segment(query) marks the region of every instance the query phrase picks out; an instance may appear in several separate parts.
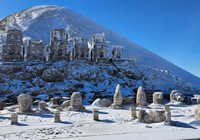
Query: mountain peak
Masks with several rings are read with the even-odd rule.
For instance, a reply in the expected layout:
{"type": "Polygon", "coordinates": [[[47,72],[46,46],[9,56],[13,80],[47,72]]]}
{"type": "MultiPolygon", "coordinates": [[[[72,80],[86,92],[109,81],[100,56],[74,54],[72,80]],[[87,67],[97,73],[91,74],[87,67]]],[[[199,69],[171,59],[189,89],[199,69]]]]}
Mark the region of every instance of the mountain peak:
{"type": "Polygon", "coordinates": [[[156,68],[160,69],[167,70],[177,76],[182,78],[187,81],[199,88],[200,86],[200,78],[199,78],[171,63],[159,56],[142,47],[113,31],[94,21],[90,19],[67,8],[62,7],[53,5],[42,5],[40,6],[33,7],[26,10],[21,11],[7,17],[1,20],[0,21],[0,36],[2,36],[0,39],[0,45],[4,43],[5,39],[5,33],[7,30],[15,28],[23,31],[24,39],[44,40],[45,44],[49,44],[50,33],[51,29],[56,28],[61,28],[66,30],[70,38],[77,37],[84,37],[89,39],[87,40],[91,40],[92,35],[95,33],[100,33],[104,32],[106,35],[106,40],[110,41],[112,45],[119,45],[124,46],[124,53],[125,57],[130,58],[136,58],[137,62],[146,65],[156,68]]]}

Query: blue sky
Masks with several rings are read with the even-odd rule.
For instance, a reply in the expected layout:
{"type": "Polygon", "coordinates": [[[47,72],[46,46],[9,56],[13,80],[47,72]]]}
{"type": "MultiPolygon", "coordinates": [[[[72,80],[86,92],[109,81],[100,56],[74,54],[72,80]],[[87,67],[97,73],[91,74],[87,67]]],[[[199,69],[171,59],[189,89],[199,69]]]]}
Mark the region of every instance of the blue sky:
{"type": "Polygon", "coordinates": [[[190,72],[199,77],[200,77],[200,6],[200,0],[0,0],[0,19],[4,17],[14,13],[34,6],[41,5],[58,5],[69,8],[96,21],[97,22],[119,33],[129,39],[142,46],[159,55],[182,68],[190,72]]]}

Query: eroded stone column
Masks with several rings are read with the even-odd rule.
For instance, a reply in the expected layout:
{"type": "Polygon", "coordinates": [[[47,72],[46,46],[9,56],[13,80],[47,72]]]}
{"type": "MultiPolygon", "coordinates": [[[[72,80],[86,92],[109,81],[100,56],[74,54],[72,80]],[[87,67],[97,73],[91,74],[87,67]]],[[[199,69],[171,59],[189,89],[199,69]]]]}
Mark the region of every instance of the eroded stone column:
{"type": "Polygon", "coordinates": [[[57,111],[55,112],[54,113],[54,122],[61,122],[60,117],[60,113],[61,112],[57,111]]]}
{"type": "Polygon", "coordinates": [[[131,117],[136,118],[137,117],[136,112],[136,107],[131,107],[130,109],[130,113],[131,117]]]}
{"type": "Polygon", "coordinates": [[[93,110],[92,114],[93,112],[93,120],[98,121],[99,119],[99,111],[97,110],[93,110]]]}
{"type": "Polygon", "coordinates": [[[18,114],[17,113],[13,113],[12,115],[11,113],[11,125],[19,124],[18,123],[18,114]]]}

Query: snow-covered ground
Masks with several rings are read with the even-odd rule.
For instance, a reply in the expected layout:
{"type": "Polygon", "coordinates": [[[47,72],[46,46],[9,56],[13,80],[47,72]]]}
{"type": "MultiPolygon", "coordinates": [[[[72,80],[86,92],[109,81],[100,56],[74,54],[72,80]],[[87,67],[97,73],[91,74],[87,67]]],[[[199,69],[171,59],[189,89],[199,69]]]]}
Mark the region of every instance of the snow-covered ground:
{"type": "MultiPolygon", "coordinates": [[[[140,139],[160,139],[183,139],[200,138],[200,120],[194,121],[194,110],[196,107],[196,105],[176,105],[169,104],[170,106],[172,117],[173,122],[173,126],[168,125],[166,122],[149,124],[140,122],[136,119],[131,118],[130,113],[128,107],[124,109],[99,108],[99,117],[100,121],[96,121],[92,120],[92,109],[96,108],[96,106],[86,106],[87,111],[81,112],[67,111],[65,110],[61,111],[61,118],[62,122],[58,123],[54,123],[53,113],[40,114],[18,115],[19,125],[10,125],[10,116],[12,112],[6,110],[0,111],[0,139],[8,139],[12,140],[17,139],[76,139],[102,139],[140,139]]],[[[148,106],[152,108],[156,106],[152,105],[148,106]]],[[[137,108],[137,112],[142,108],[137,108]]],[[[35,109],[37,107],[32,107],[35,109]]],[[[50,110],[53,112],[54,110],[50,110]]]]}

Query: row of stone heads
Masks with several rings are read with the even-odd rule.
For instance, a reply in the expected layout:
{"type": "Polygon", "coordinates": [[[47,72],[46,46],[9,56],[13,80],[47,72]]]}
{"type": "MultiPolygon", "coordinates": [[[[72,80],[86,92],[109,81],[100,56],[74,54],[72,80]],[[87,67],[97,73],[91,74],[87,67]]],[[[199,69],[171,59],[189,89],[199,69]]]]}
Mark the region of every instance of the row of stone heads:
{"type": "MultiPolygon", "coordinates": [[[[170,111],[169,106],[163,106],[163,110],[162,111],[156,110],[147,112],[144,110],[140,110],[136,116],[136,107],[132,107],[130,108],[131,116],[135,118],[138,118],[139,121],[142,121],[148,123],[158,122],[167,121],[170,125],[171,123],[171,115],[170,111]]],[[[80,92],[75,92],[71,95],[70,100],[64,102],[60,108],[59,104],[55,101],[57,100],[52,100],[52,103],[51,108],[57,108],[58,110],[62,110],[62,108],[67,108],[67,110],[72,111],[80,111],[85,110],[85,108],[82,104],[82,98],[80,92]]],[[[31,109],[32,102],[32,98],[30,95],[26,94],[22,94],[18,96],[18,99],[19,113],[31,112],[35,112],[31,109]]],[[[120,89],[120,85],[118,84],[116,88],[115,93],[113,99],[113,104],[110,105],[110,108],[116,109],[123,108],[122,106],[122,102],[123,98],[120,89]]],[[[139,86],[137,94],[136,103],[139,106],[146,106],[146,96],[144,91],[141,86],[140,88],[139,86]]],[[[156,104],[163,104],[163,96],[162,92],[155,92],[153,95],[153,103],[156,104]]],[[[171,95],[171,102],[175,101],[174,100],[182,102],[184,98],[183,95],[179,93],[181,92],[176,91],[172,91],[171,95]]],[[[40,101],[38,105],[39,105],[39,108],[35,111],[38,112],[44,111],[46,112],[50,112],[46,107],[46,102],[42,101],[40,101]]],[[[93,118],[94,120],[98,120],[98,110],[94,110],[93,113],[93,118]]],[[[58,118],[59,113],[57,112],[53,117],[58,118]]],[[[55,120],[59,120],[61,119],[57,119],[55,120]]],[[[197,113],[198,115],[198,110],[197,113]]]]}

